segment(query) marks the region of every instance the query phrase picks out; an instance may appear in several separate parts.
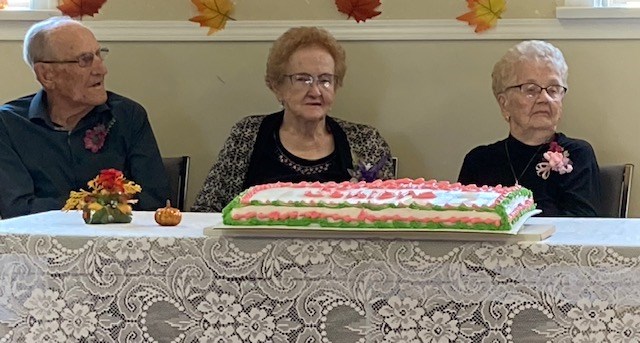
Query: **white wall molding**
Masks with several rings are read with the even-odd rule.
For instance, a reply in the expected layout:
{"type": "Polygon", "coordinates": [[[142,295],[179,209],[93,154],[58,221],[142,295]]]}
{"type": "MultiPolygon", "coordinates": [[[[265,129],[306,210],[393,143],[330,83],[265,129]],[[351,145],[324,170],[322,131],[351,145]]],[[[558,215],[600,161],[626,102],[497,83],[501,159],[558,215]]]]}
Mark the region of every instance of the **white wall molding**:
{"type": "Polygon", "coordinates": [[[3,21],[20,21],[31,22],[45,19],[52,16],[60,15],[60,12],[56,10],[44,9],[40,9],[36,10],[0,10],[0,27],[2,22],[3,21]]]}
{"type": "MultiPolygon", "coordinates": [[[[365,23],[356,23],[350,20],[330,21],[237,21],[228,23],[227,29],[207,37],[207,29],[186,20],[182,21],[84,21],[86,25],[92,28],[100,41],[272,41],[289,27],[310,25],[323,26],[332,32],[338,39],[346,41],[389,41],[487,40],[558,39],[640,39],[640,19],[501,19],[496,28],[480,34],[473,33],[473,29],[465,23],[451,19],[423,20],[371,20],[365,23]]],[[[36,21],[32,20],[0,20],[0,41],[21,41],[28,27],[36,21]]]]}
{"type": "Polygon", "coordinates": [[[640,18],[640,8],[628,7],[556,7],[556,17],[562,19],[610,19],[614,18],[618,19],[629,18],[640,18]]]}

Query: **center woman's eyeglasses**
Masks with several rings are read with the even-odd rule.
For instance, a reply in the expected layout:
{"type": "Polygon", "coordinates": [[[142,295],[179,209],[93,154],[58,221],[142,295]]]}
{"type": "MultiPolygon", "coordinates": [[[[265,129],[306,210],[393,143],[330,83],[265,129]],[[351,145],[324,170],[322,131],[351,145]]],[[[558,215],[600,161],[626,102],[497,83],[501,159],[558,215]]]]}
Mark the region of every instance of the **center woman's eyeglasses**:
{"type": "Polygon", "coordinates": [[[314,83],[321,89],[331,90],[334,88],[336,76],[332,74],[322,74],[315,77],[309,74],[303,73],[295,73],[297,74],[283,75],[289,79],[293,87],[297,89],[307,89],[311,87],[314,83]]]}

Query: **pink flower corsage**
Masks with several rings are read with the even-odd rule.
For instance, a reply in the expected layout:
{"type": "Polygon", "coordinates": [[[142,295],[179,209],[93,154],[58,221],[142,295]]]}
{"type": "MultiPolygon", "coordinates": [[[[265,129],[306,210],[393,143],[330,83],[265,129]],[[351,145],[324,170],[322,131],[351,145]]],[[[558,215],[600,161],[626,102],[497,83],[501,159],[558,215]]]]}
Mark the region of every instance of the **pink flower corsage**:
{"type": "Polygon", "coordinates": [[[115,122],[115,117],[106,125],[101,123],[97,125],[93,128],[87,130],[85,134],[84,141],[85,148],[89,150],[93,153],[97,153],[104,145],[107,136],[111,128],[115,122]]]}
{"type": "Polygon", "coordinates": [[[536,165],[536,174],[546,180],[549,176],[551,171],[555,171],[562,175],[563,174],[572,172],[573,169],[572,162],[569,158],[569,152],[564,150],[557,142],[554,141],[550,143],[549,150],[543,154],[545,162],[541,162],[536,165]]]}

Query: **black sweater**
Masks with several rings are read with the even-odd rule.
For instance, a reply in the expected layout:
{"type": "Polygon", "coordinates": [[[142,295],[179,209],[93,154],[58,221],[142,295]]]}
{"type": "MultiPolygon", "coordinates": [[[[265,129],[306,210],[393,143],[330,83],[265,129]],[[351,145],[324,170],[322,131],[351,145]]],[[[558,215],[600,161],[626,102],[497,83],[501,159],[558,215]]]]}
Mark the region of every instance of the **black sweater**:
{"type": "Polygon", "coordinates": [[[546,180],[536,174],[536,164],[545,160],[541,155],[549,149],[549,144],[530,146],[519,141],[510,135],[508,138],[489,145],[479,146],[470,151],[466,156],[457,181],[465,184],[487,185],[494,186],[500,184],[504,186],[510,186],[516,183],[516,175],[520,185],[532,190],[538,209],[542,210],[541,216],[571,216],[578,217],[597,216],[600,205],[600,193],[599,170],[594,151],[589,143],[582,140],[569,138],[561,133],[556,133],[555,141],[567,151],[574,168],[572,172],[561,175],[557,172],[551,171],[549,176],[546,180]],[[510,165],[509,156],[513,170],[510,165]]]}

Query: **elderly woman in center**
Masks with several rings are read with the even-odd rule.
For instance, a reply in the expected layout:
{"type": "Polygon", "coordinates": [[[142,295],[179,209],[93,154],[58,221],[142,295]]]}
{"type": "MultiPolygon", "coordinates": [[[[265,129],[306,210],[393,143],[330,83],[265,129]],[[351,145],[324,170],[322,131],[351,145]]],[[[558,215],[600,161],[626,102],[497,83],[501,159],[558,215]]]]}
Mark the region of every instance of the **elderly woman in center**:
{"type": "Polygon", "coordinates": [[[492,87],[503,117],[509,128],[508,137],[495,143],[476,147],[467,154],[460,172],[458,181],[465,184],[509,186],[519,184],[532,190],[535,201],[543,216],[571,216],[582,217],[598,215],[600,196],[599,169],[594,152],[590,144],[584,140],[569,138],[556,130],[562,115],[563,100],[567,90],[568,67],[560,50],[551,44],[543,41],[524,41],[514,46],[495,64],[492,75],[492,87]]]}
{"type": "Polygon", "coordinates": [[[329,116],[338,89],[342,86],[346,70],[345,52],[332,35],[323,29],[312,27],[291,28],[277,39],[271,48],[268,56],[265,80],[267,85],[283,108],[281,111],[267,115],[257,115],[246,117],[235,124],[192,207],[192,211],[219,211],[237,195],[250,186],[280,181],[285,182],[314,181],[346,181],[353,178],[354,165],[369,165],[381,170],[376,176],[387,179],[393,177],[389,146],[377,131],[370,126],[352,123],[329,116]]]}

